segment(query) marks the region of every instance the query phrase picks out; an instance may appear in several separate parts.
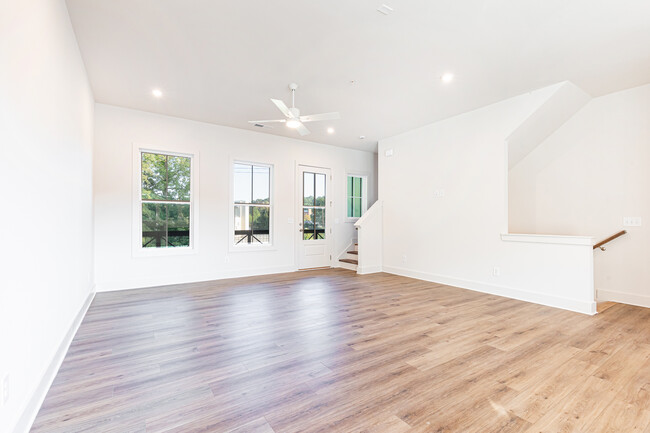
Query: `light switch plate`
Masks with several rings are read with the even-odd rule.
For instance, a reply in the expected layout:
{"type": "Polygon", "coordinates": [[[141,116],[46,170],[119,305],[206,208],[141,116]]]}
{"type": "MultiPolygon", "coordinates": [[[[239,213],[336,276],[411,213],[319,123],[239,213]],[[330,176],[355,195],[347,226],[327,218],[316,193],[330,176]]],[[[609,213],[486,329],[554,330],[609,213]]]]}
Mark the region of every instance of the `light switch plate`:
{"type": "Polygon", "coordinates": [[[390,149],[385,150],[385,157],[389,157],[393,156],[393,150],[392,148],[390,149]]]}
{"type": "Polygon", "coordinates": [[[630,227],[638,227],[642,226],[642,217],[624,217],[623,220],[623,226],[630,227]]]}

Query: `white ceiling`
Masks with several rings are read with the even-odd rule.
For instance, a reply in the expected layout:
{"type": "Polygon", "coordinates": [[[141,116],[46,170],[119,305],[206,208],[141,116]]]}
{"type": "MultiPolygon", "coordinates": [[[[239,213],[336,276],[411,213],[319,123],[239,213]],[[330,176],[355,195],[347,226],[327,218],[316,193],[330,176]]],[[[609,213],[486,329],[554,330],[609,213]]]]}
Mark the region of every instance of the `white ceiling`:
{"type": "Polygon", "coordinates": [[[304,114],[339,111],[341,120],[308,124],[313,134],[303,137],[311,141],[375,151],[377,140],[503,99],[568,79],[594,96],[650,82],[650,0],[227,0],[66,0],[97,102],[115,105],[223,125],[298,138],[297,132],[280,125],[264,131],[248,124],[247,120],[281,118],[269,98],[279,98],[290,104],[289,82],[300,84],[295,103],[304,114]],[[457,77],[450,85],[443,85],[439,77],[448,70],[457,77]],[[376,11],[383,2],[395,9],[389,16],[376,11]],[[162,99],[153,98],[150,91],[158,86],[165,93],[162,99]],[[327,126],[335,127],[335,135],[326,134],[327,126]]]}

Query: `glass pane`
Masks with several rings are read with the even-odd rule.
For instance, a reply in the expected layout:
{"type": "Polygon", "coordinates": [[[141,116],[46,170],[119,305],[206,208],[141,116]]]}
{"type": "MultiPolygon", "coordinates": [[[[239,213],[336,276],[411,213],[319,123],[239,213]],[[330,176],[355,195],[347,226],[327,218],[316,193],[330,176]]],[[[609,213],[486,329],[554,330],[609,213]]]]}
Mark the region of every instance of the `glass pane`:
{"type": "Polygon", "coordinates": [[[242,205],[234,205],[234,230],[250,230],[250,222],[249,215],[248,206],[242,205]]]}
{"type": "Polygon", "coordinates": [[[314,235],[314,209],[310,208],[303,208],[303,240],[309,240],[313,239],[314,235]]]}
{"type": "Polygon", "coordinates": [[[249,243],[250,239],[250,214],[247,206],[243,205],[234,205],[234,241],[235,245],[240,244],[249,243]]]}
{"type": "Polygon", "coordinates": [[[360,198],[354,198],[353,201],[353,217],[361,217],[361,211],[362,199],[360,198]]]}
{"type": "Polygon", "coordinates": [[[325,239],[326,235],[325,234],[325,209],[320,209],[316,208],[313,209],[314,215],[313,214],[314,222],[314,231],[316,239],[325,239]]]}
{"type": "Polygon", "coordinates": [[[326,183],[326,174],[316,174],[315,197],[315,206],[325,206],[326,187],[325,183],[326,183]]]}
{"type": "Polygon", "coordinates": [[[142,247],[147,248],[174,247],[187,247],[191,244],[189,242],[190,228],[190,204],[175,204],[143,203],[142,208],[142,247]]]}
{"type": "Polygon", "coordinates": [[[350,197],[352,196],[352,188],[353,178],[352,176],[348,176],[347,179],[347,196],[350,197]]]}
{"type": "Polygon", "coordinates": [[[166,156],[164,155],[143,152],[141,155],[141,169],[142,199],[161,200],[166,199],[166,183],[167,179],[166,162],[166,156]]]}
{"type": "Polygon", "coordinates": [[[255,243],[268,244],[270,240],[270,208],[266,207],[252,206],[250,208],[250,215],[252,234],[251,239],[251,243],[255,243]]]}
{"type": "Polygon", "coordinates": [[[234,164],[234,203],[252,203],[252,165],[234,164]]]}
{"type": "Polygon", "coordinates": [[[142,248],[153,248],[166,246],[166,222],[167,218],[166,211],[166,205],[155,203],[142,203],[142,248]]]}
{"type": "Polygon", "coordinates": [[[191,160],[189,157],[167,156],[167,175],[168,179],[167,196],[166,200],[173,200],[190,201],[190,168],[191,160]]]}
{"type": "Polygon", "coordinates": [[[314,206],[314,173],[304,172],[303,175],[303,206],[314,206]]]}
{"type": "Polygon", "coordinates": [[[270,204],[270,167],[253,166],[253,199],[252,203],[259,204],[270,204]]]}
{"type": "MultiPolygon", "coordinates": [[[[353,217],[353,200],[352,198],[348,198],[347,201],[347,216],[349,217],[353,217]]],[[[350,184],[351,186],[351,181],[350,184]]]]}
{"type": "Polygon", "coordinates": [[[358,177],[354,177],[353,193],[354,197],[361,197],[362,193],[361,194],[362,188],[361,190],[362,184],[362,178],[358,177]]]}
{"type": "Polygon", "coordinates": [[[168,217],[167,222],[167,246],[172,247],[189,247],[190,243],[190,204],[166,204],[168,217]]]}

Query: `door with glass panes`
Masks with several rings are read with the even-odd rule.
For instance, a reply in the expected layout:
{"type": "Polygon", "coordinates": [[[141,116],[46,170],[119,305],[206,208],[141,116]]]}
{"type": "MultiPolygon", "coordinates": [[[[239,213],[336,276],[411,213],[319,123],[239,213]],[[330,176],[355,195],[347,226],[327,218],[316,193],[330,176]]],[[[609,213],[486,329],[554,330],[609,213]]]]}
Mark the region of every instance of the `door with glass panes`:
{"type": "Polygon", "coordinates": [[[300,165],[298,170],[297,189],[298,213],[297,218],[298,238],[298,269],[305,269],[331,266],[331,231],[330,227],[332,203],[329,199],[331,175],[329,169],[304,166],[300,165]]]}

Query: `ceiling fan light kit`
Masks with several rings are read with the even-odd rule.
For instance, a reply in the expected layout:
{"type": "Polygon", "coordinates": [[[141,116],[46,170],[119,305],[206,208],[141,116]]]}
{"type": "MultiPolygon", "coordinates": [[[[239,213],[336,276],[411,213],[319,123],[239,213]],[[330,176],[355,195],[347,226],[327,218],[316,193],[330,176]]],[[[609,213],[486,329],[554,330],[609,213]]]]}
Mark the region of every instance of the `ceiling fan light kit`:
{"type": "Polygon", "coordinates": [[[300,111],[295,105],[295,92],[298,88],[297,83],[290,83],[289,88],[292,93],[292,107],[288,108],[282,100],[272,99],[271,100],[284,115],[286,119],[260,120],[249,121],[249,123],[256,125],[261,125],[266,126],[265,123],[285,123],[288,128],[295,129],[298,131],[301,136],[310,134],[310,130],[305,127],[304,123],[313,121],[332,120],[339,119],[341,115],[337,112],[324,113],[318,114],[301,116],[300,111]]]}

